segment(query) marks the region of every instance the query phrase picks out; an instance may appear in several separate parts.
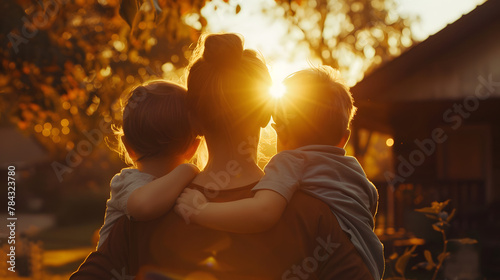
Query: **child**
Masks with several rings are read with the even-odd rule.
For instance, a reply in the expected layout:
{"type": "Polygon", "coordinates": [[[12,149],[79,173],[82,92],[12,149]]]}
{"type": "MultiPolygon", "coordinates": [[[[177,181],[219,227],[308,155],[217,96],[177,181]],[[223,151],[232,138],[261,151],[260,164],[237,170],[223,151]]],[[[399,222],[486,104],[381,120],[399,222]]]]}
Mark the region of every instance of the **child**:
{"type": "Polygon", "coordinates": [[[378,201],[378,194],[376,188],[367,178],[362,168],[354,157],[346,156],[344,148],[350,136],[350,122],[355,112],[352,97],[347,86],[337,80],[337,73],[333,68],[324,66],[319,68],[300,71],[290,76],[284,81],[287,91],[282,101],[284,105],[273,116],[276,123],[274,127],[278,135],[278,154],[273,157],[265,169],[265,175],[253,189],[255,193],[253,198],[224,203],[216,203],[208,202],[201,192],[187,188],[178,199],[176,209],[178,213],[187,208],[196,209],[190,219],[200,225],[219,230],[240,233],[255,233],[264,231],[272,227],[280,218],[293,193],[299,189],[327,203],[331,208],[343,230],[347,233],[375,279],[381,279],[384,269],[383,247],[373,230],[378,201]]]}
{"type": "Polygon", "coordinates": [[[126,168],[114,176],[111,182],[111,195],[107,205],[104,224],[99,233],[100,237],[98,247],[102,245],[116,220],[124,215],[135,220],[149,220],[159,217],[170,209],[181,192],[199,172],[196,166],[186,163],[195,153],[199,143],[192,131],[189,124],[186,103],[186,89],[176,84],[164,81],[155,81],[134,88],[126,102],[123,112],[123,127],[116,131],[119,144],[118,151],[125,159],[128,164],[132,164],[135,168],[126,168]],[[162,184],[152,184],[144,186],[154,180],[162,184]]]}

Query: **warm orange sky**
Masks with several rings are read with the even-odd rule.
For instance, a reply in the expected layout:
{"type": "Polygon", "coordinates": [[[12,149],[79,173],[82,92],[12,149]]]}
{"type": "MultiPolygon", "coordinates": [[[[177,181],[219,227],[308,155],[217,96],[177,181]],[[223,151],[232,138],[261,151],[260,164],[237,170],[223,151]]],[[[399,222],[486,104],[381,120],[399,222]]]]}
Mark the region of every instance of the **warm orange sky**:
{"type": "MultiPolygon", "coordinates": [[[[265,56],[274,80],[278,82],[292,72],[308,67],[310,63],[318,65],[319,61],[312,61],[306,46],[297,45],[290,37],[284,23],[280,22],[269,16],[264,15],[261,11],[263,7],[271,7],[275,4],[274,0],[254,0],[250,1],[238,0],[231,0],[229,5],[219,5],[223,0],[214,0],[209,2],[202,12],[208,20],[210,32],[235,32],[244,35],[246,42],[246,47],[257,49],[265,56]],[[243,7],[238,15],[233,15],[237,3],[243,7]],[[218,5],[218,9],[214,11],[213,6],[218,5]]],[[[419,21],[415,22],[412,28],[415,39],[422,40],[435,33],[472,10],[478,5],[485,2],[485,0],[395,0],[399,5],[397,11],[401,16],[420,17],[419,21]]],[[[351,86],[362,78],[360,62],[354,62],[350,73],[345,73],[344,77],[351,86]]]]}
{"type": "Polygon", "coordinates": [[[421,20],[412,26],[413,33],[416,39],[422,40],[444,28],[448,24],[453,22],[460,18],[464,14],[466,14],[472,10],[477,6],[485,2],[485,0],[396,0],[399,4],[398,13],[401,15],[419,16],[421,20]]]}

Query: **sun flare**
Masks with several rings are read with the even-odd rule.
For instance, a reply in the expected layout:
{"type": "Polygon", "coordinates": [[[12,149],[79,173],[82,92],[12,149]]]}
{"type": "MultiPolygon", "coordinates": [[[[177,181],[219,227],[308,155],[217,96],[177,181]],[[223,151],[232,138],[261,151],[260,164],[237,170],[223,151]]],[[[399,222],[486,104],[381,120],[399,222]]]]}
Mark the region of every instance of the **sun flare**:
{"type": "Polygon", "coordinates": [[[273,98],[281,98],[285,93],[286,89],[284,85],[279,81],[274,81],[270,89],[270,93],[273,98]]]}

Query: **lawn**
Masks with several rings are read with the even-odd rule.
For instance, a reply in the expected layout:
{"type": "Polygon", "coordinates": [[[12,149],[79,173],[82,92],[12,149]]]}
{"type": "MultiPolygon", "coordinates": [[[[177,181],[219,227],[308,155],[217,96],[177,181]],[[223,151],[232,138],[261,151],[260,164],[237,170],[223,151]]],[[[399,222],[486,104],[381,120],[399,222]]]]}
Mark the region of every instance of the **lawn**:
{"type": "Polygon", "coordinates": [[[45,279],[55,279],[59,277],[62,279],[67,279],[71,273],[75,271],[89,253],[95,249],[95,244],[93,239],[95,231],[102,225],[102,221],[95,221],[82,224],[60,227],[55,227],[44,231],[31,238],[34,241],[40,241],[43,249],[42,257],[42,261],[45,279]]]}

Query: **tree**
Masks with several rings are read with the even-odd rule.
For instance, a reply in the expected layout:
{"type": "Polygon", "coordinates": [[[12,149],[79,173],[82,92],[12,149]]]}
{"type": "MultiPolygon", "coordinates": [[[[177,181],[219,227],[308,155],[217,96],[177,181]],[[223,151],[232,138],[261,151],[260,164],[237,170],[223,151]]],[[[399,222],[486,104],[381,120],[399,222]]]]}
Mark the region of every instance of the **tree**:
{"type": "Polygon", "coordinates": [[[138,10],[133,13],[134,20],[130,21],[131,10],[125,4],[133,1],[124,0],[120,7],[120,0],[3,0],[0,5],[0,97],[1,121],[14,123],[23,130],[32,132],[55,156],[64,157],[67,151],[72,150],[78,140],[84,138],[84,132],[96,128],[103,119],[107,122],[120,118],[118,98],[128,87],[153,78],[179,78],[182,74],[181,68],[185,66],[190,55],[190,45],[197,40],[201,29],[206,23],[199,15],[205,1],[159,1],[160,13],[152,7],[149,1],[143,2],[138,10]],[[131,27],[121,18],[119,13],[129,22],[131,27]],[[185,19],[190,18],[190,26],[185,19]]]}
{"type": "Polygon", "coordinates": [[[362,73],[370,70],[374,67],[398,55],[413,43],[409,26],[411,20],[402,18],[395,13],[396,4],[394,0],[338,0],[334,1],[322,0],[275,0],[282,10],[273,12],[280,17],[284,17],[289,23],[289,33],[298,35],[299,39],[310,47],[311,52],[325,64],[339,69],[343,72],[350,70],[356,59],[362,66],[358,71],[362,73]]]}

